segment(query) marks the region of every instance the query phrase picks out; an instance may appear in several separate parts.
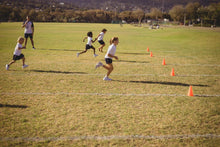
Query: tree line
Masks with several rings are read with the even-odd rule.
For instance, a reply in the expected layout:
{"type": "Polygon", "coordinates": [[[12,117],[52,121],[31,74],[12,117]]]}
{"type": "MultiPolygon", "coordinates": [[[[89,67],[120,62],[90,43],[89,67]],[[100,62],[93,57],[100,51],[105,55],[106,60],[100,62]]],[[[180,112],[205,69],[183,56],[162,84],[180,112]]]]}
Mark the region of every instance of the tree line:
{"type": "Polygon", "coordinates": [[[38,9],[34,8],[30,9],[16,7],[4,5],[0,5],[0,22],[15,21],[23,21],[27,15],[31,17],[33,21],[40,22],[77,22],[100,23],[105,23],[118,22],[122,20],[128,23],[134,23],[138,22],[140,25],[144,21],[149,19],[158,20],[169,19],[170,21],[174,21],[178,23],[188,25],[192,24],[204,26],[208,26],[213,25],[220,26],[220,3],[214,3],[207,6],[203,6],[196,2],[197,3],[189,3],[185,6],[181,5],[176,5],[172,7],[169,11],[161,13],[163,12],[157,8],[152,8],[149,13],[141,9],[137,9],[133,11],[127,11],[117,12],[117,10],[113,11],[102,10],[94,9],[87,10],[73,9],[65,9],[65,7],[51,7],[43,9],[38,9]]]}

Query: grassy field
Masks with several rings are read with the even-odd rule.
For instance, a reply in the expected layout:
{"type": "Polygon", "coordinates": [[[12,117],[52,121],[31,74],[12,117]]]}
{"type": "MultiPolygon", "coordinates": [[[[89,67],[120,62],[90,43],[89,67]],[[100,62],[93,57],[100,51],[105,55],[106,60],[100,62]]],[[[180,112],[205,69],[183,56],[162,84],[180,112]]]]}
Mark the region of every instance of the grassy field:
{"type": "MultiPolygon", "coordinates": [[[[105,24],[76,24],[54,23],[35,23],[35,42],[36,50],[31,49],[30,40],[26,50],[22,50],[29,67],[22,70],[21,60],[11,66],[9,71],[5,71],[5,65],[11,60],[18,36],[23,36],[23,29],[20,27],[21,23],[0,23],[0,30],[0,76],[0,146],[220,146],[220,140],[220,56],[220,29],[182,28],[165,28],[158,30],[150,30],[129,25],[124,26],[105,24]],[[114,61],[114,70],[111,76],[114,81],[106,82],[102,80],[106,72],[103,68],[95,70],[95,64],[99,61],[104,61],[104,54],[97,51],[98,57],[94,58],[91,50],[77,58],[76,53],[84,49],[85,45],[82,40],[88,31],[93,31],[95,37],[104,27],[108,30],[104,39],[107,45],[111,37],[118,36],[120,40],[116,54],[120,61],[114,61]],[[215,137],[179,137],[156,139],[132,137],[124,138],[122,137],[135,135],[146,136],[189,135],[204,135],[206,134],[218,135],[215,137]],[[193,86],[194,97],[187,97],[189,85],[193,86]],[[177,76],[171,78],[170,73],[173,67],[177,76]],[[148,46],[153,53],[154,57],[149,57],[148,46]],[[161,65],[165,57],[167,66],[161,65]],[[112,139],[103,139],[109,136],[116,136],[112,139]],[[69,139],[72,137],[80,137],[77,139],[69,139]],[[103,138],[98,140],[95,136],[103,138]]],[[[99,44],[97,42],[93,45],[98,48],[99,44]]]]}

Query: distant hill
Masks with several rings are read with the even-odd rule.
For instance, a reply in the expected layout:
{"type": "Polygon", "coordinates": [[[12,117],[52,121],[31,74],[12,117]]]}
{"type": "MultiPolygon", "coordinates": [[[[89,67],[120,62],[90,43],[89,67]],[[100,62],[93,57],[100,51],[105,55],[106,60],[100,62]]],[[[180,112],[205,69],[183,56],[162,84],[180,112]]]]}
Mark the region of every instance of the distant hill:
{"type": "Polygon", "coordinates": [[[132,10],[139,8],[140,8],[147,12],[148,10],[149,12],[152,7],[160,8],[159,9],[166,11],[173,7],[175,5],[176,5],[180,4],[185,5],[190,2],[199,2],[200,4],[205,6],[210,4],[211,3],[216,3],[220,2],[220,0],[58,0],[61,2],[66,2],[71,3],[82,8],[89,8],[107,10],[114,10],[114,12],[117,8],[117,11],[132,10]]]}
{"type": "Polygon", "coordinates": [[[100,9],[110,11],[117,11],[119,12],[127,10],[131,11],[140,8],[144,10],[146,12],[148,12],[154,7],[158,8],[163,11],[167,11],[171,9],[174,5],[185,5],[190,2],[198,2],[202,5],[206,6],[210,4],[211,3],[216,3],[220,2],[220,0],[0,0],[0,5],[7,5],[15,7],[31,9],[32,8],[46,9],[50,7],[58,8],[71,9],[79,9],[83,10],[92,9],[100,9]]]}

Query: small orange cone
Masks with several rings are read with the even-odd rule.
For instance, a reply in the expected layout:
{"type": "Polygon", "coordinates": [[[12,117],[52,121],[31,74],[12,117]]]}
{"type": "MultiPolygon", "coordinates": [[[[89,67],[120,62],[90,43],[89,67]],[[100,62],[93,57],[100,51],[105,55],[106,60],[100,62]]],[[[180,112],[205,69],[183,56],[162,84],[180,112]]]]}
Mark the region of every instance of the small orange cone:
{"type": "Polygon", "coordinates": [[[172,68],[171,75],[171,76],[175,76],[174,69],[175,68],[172,68]]]}
{"type": "Polygon", "coordinates": [[[192,86],[189,87],[188,96],[194,96],[193,93],[192,86]]]}
{"type": "Polygon", "coordinates": [[[165,59],[164,57],[162,64],[162,65],[166,65],[165,60],[165,59]]]}
{"type": "Polygon", "coordinates": [[[150,57],[153,57],[153,53],[151,51],[150,53],[150,57]]]}
{"type": "Polygon", "coordinates": [[[147,49],[147,52],[149,52],[149,46],[147,49]]]}

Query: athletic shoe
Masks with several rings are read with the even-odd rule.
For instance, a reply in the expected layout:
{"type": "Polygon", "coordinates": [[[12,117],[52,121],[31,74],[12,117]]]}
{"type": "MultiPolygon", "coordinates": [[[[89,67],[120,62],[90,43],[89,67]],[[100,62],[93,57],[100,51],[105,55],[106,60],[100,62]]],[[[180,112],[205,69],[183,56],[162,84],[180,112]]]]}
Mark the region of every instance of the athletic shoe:
{"type": "Polygon", "coordinates": [[[80,53],[77,53],[77,57],[79,57],[80,53]]]}
{"type": "Polygon", "coordinates": [[[10,65],[6,64],[6,70],[9,70],[9,66],[10,65]]]}
{"type": "Polygon", "coordinates": [[[23,65],[22,67],[23,69],[29,66],[27,65],[23,65]]]}
{"type": "Polygon", "coordinates": [[[37,48],[33,47],[32,49],[35,50],[37,48]]]}
{"type": "Polygon", "coordinates": [[[105,81],[112,81],[112,79],[111,79],[106,76],[102,79],[105,81]]]}
{"type": "Polygon", "coordinates": [[[100,61],[98,64],[97,62],[95,69],[96,69],[101,66],[103,66],[103,65],[100,61]]]}
{"type": "Polygon", "coordinates": [[[94,57],[97,57],[99,55],[95,54],[94,53],[94,57]]]}

